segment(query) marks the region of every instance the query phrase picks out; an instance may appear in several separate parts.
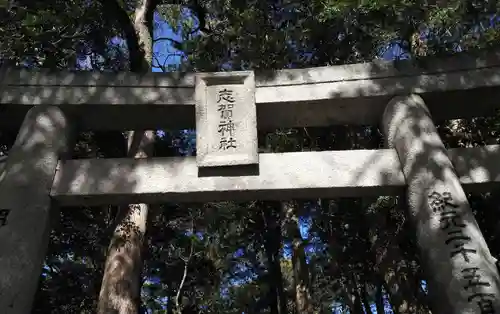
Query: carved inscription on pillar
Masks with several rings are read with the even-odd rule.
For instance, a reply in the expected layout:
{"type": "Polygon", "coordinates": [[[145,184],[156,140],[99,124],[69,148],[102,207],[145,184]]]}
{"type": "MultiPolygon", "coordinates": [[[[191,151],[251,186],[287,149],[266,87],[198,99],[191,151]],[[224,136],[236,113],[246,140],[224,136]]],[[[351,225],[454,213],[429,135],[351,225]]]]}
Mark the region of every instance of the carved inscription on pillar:
{"type": "Polygon", "coordinates": [[[0,209],[0,228],[8,224],[7,223],[8,216],[10,213],[10,209],[0,209]]]}
{"type": "Polygon", "coordinates": [[[407,184],[407,196],[409,216],[415,226],[417,242],[422,253],[422,261],[427,267],[429,291],[432,296],[433,313],[485,314],[500,313],[499,277],[495,259],[492,255],[475,219],[469,203],[454,169],[451,160],[446,157],[446,149],[437,131],[429,111],[421,97],[417,95],[408,95],[394,97],[388,104],[383,116],[383,125],[387,143],[396,150],[407,184]]]}
{"type": "Polygon", "coordinates": [[[488,280],[483,277],[481,268],[477,258],[478,251],[469,246],[472,240],[470,236],[466,235],[465,230],[466,226],[463,218],[459,212],[459,206],[454,202],[452,194],[448,192],[439,193],[434,191],[428,195],[429,199],[429,205],[433,212],[439,215],[440,230],[446,234],[445,244],[449,249],[449,255],[451,259],[460,258],[467,266],[461,269],[463,288],[467,296],[468,303],[475,303],[481,314],[496,314],[494,301],[496,297],[492,290],[492,285],[488,280]]]}
{"type": "Polygon", "coordinates": [[[196,77],[196,87],[195,91],[196,103],[197,163],[199,167],[214,167],[258,164],[257,127],[255,96],[255,82],[253,72],[249,71],[235,72],[198,73],[196,77]]]}

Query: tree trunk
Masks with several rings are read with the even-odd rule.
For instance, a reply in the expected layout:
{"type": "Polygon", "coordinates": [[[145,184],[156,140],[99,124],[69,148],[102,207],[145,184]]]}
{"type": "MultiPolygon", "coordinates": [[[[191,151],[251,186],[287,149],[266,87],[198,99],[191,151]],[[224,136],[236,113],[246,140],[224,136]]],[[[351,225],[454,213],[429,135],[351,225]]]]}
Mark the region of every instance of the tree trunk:
{"type": "Polygon", "coordinates": [[[174,314],[174,304],[173,299],[175,298],[175,294],[172,287],[171,289],[170,285],[168,288],[168,298],[167,305],[166,314],[174,314]]]}
{"type": "Polygon", "coordinates": [[[362,302],[365,309],[365,313],[370,314],[372,314],[373,313],[370,305],[368,292],[366,288],[366,283],[362,282],[359,282],[358,285],[360,285],[360,294],[362,298],[362,302]]]}
{"type": "Polygon", "coordinates": [[[283,212],[285,216],[285,229],[287,232],[287,236],[292,240],[292,259],[295,299],[298,314],[299,313],[308,313],[312,314],[314,310],[311,301],[311,294],[308,267],[306,263],[306,260],[303,241],[300,234],[299,225],[299,208],[304,205],[293,201],[285,201],[281,203],[283,212]]]}
{"type": "MultiPolygon", "coordinates": [[[[115,313],[120,314],[137,314],[140,307],[140,299],[142,260],[142,247],[145,235],[148,210],[148,204],[131,204],[125,207],[120,208],[116,221],[116,227],[109,248],[99,297],[98,310],[99,314],[115,313]]],[[[157,4],[157,0],[144,0],[138,1],[133,22],[129,19],[127,12],[114,0],[101,0],[103,7],[113,15],[122,28],[124,32],[130,53],[130,69],[134,72],[144,73],[151,70],[153,45],[152,34],[153,13],[157,4]]],[[[130,131],[128,138],[128,157],[145,158],[152,156],[154,137],[154,131],[130,131]]]]}
{"type": "MultiPolygon", "coordinates": [[[[418,303],[416,296],[416,287],[414,287],[415,280],[413,270],[410,266],[407,258],[400,249],[398,240],[401,236],[397,230],[393,233],[379,231],[379,239],[373,242],[374,247],[374,251],[378,253],[375,266],[379,271],[383,278],[389,288],[387,292],[390,296],[390,300],[395,309],[395,313],[417,313],[418,303]]],[[[379,221],[378,225],[388,227],[388,223],[379,221]]]]}
{"type": "MultiPolygon", "coordinates": [[[[369,207],[360,214],[359,220],[361,238],[365,240],[367,245],[365,249],[370,255],[375,272],[374,277],[374,281],[379,285],[385,284],[388,288],[386,290],[395,313],[417,313],[417,302],[415,294],[413,272],[409,259],[400,248],[399,243],[400,239],[404,238],[403,229],[403,222],[399,222],[394,219],[388,205],[380,206],[384,200],[382,197],[375,206],[375,209],[369,207]]],[[[365,268],[365,273],[369,270],[365,268]]],[[[369,265],[365,262],[365,266],[369,265]]]]}
{"type": "Polygon", "coordinates": [[[353,307],[351,313],[364,313],[363,310],[362,298],[359,292],[358,286],[355,277],[355,276],[351,271],[351,275],[346,276],[348,280],[348,285],[350,293],[349,293],[352,300],[353,307]]]}
{"type": "MultiPolygon", "coordinates": [[[[140,290],[141,282],[140,278],[142,267],[142,246],[146,229],[148,206],[145,204],[132,204],[121,208],[117,218],[117,225],[111,241],[107,257],[102,285],[99,297],[98,313],[103,314],[107,313],[134,314],[138,312],[140,301],[140,290]]],[[[135,133],[133,137],[130,137],[129,143],[133,144],[134,140],[139,138],[141,143],[138,147],[136,154],[132,154],[137,158],[141,158],[146,157],[151,149],[154,134],[151,132],[135,133]]],[[[133,145],[130,145],[130,151],[133,145]]]]}
{"type": "Polygon", "coordinates": [[[270,303],[271,313],[276,314],[287,314],[286,301],[286,297],[284,292],[280,261],[280,255],[281,233],[279,220],[276,216],[276,212],[274,204],[270,202],[265,202],[263,207],[263,217],[265,228],[265,239],[264,244],[269,267],[269,277],[268,275],[270,291],[270,303]]]}
{"type": "Polygon", "coordinates": [[[383,295],[383,289],[384,285],[381,278],[378,278],[378,280],[376,290],[375,302],[376,306],[377,314],[384,314],[385,312],[384,302],[383,295]]]}
{"type": "MultiPolygon", "coordinates": [[[[343,300],[344,306],[348,308],[349,309],[349,313],[356,313],[356,309],[355,302],[356,298],[350,293],[352,292],[348,290],[348,287],[345,287],[343,284],[341,292],[344,298],[343,300]]],[[[344,311],[341,312],[344,313],[344,311]]]]}

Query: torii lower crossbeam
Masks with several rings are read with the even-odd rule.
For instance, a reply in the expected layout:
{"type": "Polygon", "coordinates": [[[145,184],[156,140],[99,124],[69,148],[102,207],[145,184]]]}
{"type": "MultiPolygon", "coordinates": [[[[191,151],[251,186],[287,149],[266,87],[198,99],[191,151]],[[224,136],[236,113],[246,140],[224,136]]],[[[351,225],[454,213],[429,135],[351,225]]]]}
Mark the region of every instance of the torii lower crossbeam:
{"type": "MultiPolygon", "coordinates": [[[[124,158],[116,159],[87,159],[60,161],[51,194],[56,202],[65,205],[116,204],[134,202],[156,203],[163,202],[197,202],[223,200],[237,200],[307,198],[348,196],[393,195],[403,192],[406,185],[395,150],[389,149],[380,150],[361,150],[260,154],[259,175],[199,177],[195,157],[156,158],[137,160],[124,158]]],[[[485,147],[450,149],[448,152],[465,189],[469,191],[488,190],[500,184],[500,145],[483,146],[485,147]]]]}

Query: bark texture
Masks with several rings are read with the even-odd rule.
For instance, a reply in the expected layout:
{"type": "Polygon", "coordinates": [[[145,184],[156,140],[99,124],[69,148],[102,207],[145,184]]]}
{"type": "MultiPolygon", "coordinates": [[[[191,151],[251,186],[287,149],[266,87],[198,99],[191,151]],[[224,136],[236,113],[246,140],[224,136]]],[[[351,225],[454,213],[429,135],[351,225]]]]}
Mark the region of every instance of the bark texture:
{"type": "Polygon", "coordinates": [[[281,203],[282,205],[282,211],[285,216],[285,228],[288,236],[292,242],[292,261],[295,296],[295,301],[298,313],[305,313],[312,314],[314,311],[311,300],[311,293],[308,266],[307,266],[303,240],[302,239],[299,228],[299,208],[303,205],[293,201],[285,201],[281,203]]]}
{"type": "MultiPolygon", "coordinates": [[[[140,304],[141,274],[143,262],[142,250],[146,229],[149,206],[145,204],[131,204],[121,208],[116,218],[116,226],[107,255],[103,279],[99,296],[98,313],[103,314],[115,313],[124,314],[135,314],[139,312],[140,304]]],[[[130,52],[130,71],[141,73],[151,71],[153,45],[152,36],[152,23],[154,10],[157,5],[157,0],[138,0],[133,22],[128,16],[127,12],[114,0],[101,0],[103,5],[115,18],[124,32],[130,52]]],[[[139,158],[145,158],[152,157],[154,138],[154,131],[130,131],[128,135],[128,157],[139,158]]]]}
{"type": "Polygon", "coordinates": [[[262,210],[263,219],[265,226],[264,243],[264,247],[269,265],[269,269],[268,280],[270,289],[269,293],[271,314],[283,314],[287,313],[286,298],[283,283],[283,278],[281,270],[280,259],[281,232],[280,228],[279,215],[277,218],[276,202],[264,202],[264,207],[262,210]]]}

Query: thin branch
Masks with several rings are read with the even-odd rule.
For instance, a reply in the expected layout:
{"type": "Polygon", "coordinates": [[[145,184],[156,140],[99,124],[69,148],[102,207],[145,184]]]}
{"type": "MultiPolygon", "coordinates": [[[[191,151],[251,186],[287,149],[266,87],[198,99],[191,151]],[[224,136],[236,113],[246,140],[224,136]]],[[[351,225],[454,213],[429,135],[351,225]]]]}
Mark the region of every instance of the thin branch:
{"type": "Polygon", "coordinates": [[[152,67],[156,68],[160,68],[163,72],[168,72],[168,69],[166,65],[168,61],[169,58],[175,56],[182,56],[179,54],[173,53],[169,53],[165,58],[163,64],[161,64],[156,54],[153,54],[154,61],[156,61],[157,65],[153,64],[155,63],[153,61],[152,67]]]}
{"type": "Polygon", "coordinates": [[[180,283],[175,299],[175,302],[177,310],[180,314],[180,309],[179,302],[180,296],[187,277],[189,262],[193,253],[194,243],[191,244],[190,254],[188,258],[185,261],[183,276],[180,283]]]}
{"type": "Polygon", "coordinates": [[[165,66],[160,64],[160,62],[157,57],[156,54],[153,54],[153,57],[157,64],[157,66],[155,66],[153,62],[152,67],[156,68],[160,68],[162,71],[163,72],[167,72],[165,66]]]}
{"type": "Polygon", "coordinates": [[[167,37],[158,37],[160,38],[153,39],[153,43],[160,41],[167,40],[174,43],[178,45],[181,45],[182,43],[174,39],[167,37]]]}
{"type": "MultiPolygon", "coordinates": [[[[192,237],[190,248],[190,252],[187,258],[183,259],[184,263],[185,263],[184,268],[183,276],[180,283],[175,299],[176,308],[176,312],[179,314],[181,313],[181,309],[179,305],[179,301],[182,291],[184,285],[187,277],[188,269],[190,261],[193,255],[194,249],[194,240],[192,237]]],[[[194,219],[195,218],[191,217],[191,223],[192,227],[191,230],[194,234],[194,219]]]]}

